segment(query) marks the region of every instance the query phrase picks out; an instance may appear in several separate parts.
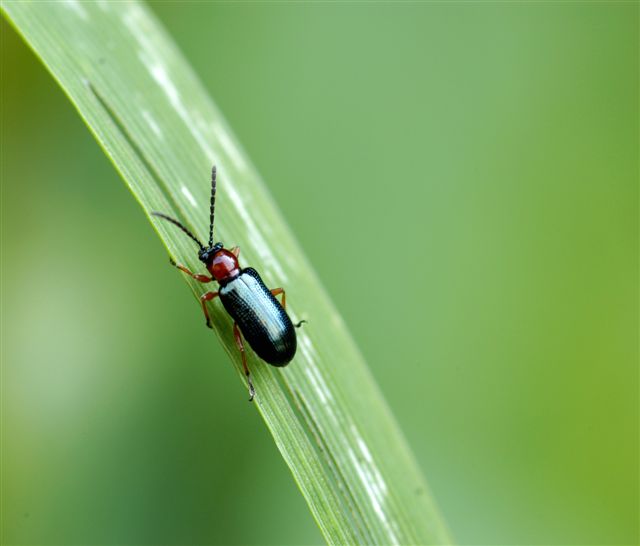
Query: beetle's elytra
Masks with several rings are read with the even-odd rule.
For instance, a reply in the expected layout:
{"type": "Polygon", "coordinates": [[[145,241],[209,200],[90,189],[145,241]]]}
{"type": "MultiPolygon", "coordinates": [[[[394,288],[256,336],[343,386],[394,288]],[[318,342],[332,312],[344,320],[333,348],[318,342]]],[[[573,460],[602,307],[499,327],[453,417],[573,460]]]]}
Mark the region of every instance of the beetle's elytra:
{"type": "Polygon", "coordinates": [[[255,397],[255,391],[247,364],[243,341],[243,336],[256,354],[269,364],[280,367],[285,366],[292,360],[296,352],[297,343],[295,329],[301,325],[304,321],[294,325],[286,311],[286,296],[283,288],[268,289],[254,268],[240,268],[238,260],[240,250],[237,246],[228,251],[221,242],[213,243],[213,233],[216,186],[216,166],[212,170],[209,236],[208,247],[204,246],[196,236],[177,220],[159,212],[152,212],[152,214],[170,222],[179,228],[199,246],[198,257],[204,264],[211,276],[195,274],[184,266],[171,260],[173,265],[199,282],[209,283],[215,280],[219,285],[219,291],[206,291],[200,298],[207,326],[211,327],[209,314],[205,303],[219,296],[224,307],[234,321],[233,327],[235,340],[242,357],[243,366],[249,387],[250,401],[255,397]],[[282,304],[277,300],[276,296],[282,294],[282,304]]]}

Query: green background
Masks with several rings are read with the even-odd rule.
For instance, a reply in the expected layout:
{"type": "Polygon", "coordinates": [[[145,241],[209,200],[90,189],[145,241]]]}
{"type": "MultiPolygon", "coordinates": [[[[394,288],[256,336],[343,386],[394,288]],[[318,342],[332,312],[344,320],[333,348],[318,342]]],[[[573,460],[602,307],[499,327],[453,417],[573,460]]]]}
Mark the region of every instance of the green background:
{"type": "MultiPolygon", "coordinates": [[[[259,4],[162,2],[151,5],[213,95],[256,165],[351,329],[410,442],[457,541],[463,544],[632,544],[638,542],[638,252],[639,7],[637,3],[363,3],[259,4]]],[[[221,348],[212,351],[198,308],[136,204],[60,90],[6,23],[2,23],[2,538],[5,544],[313,544],[322,540],[287,469],[221,348]]]]}

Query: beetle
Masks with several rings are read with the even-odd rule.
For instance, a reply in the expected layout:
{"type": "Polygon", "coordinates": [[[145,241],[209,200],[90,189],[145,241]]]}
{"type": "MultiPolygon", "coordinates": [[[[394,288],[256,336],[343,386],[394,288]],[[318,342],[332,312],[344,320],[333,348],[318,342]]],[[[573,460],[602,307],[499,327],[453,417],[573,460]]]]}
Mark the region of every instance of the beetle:
{"type": "Polygon", "coordinates": [[[276,367],[284,367],[294,358],[297,347],[297,339],[295,329],[301,326],[304,320],[294,324],[286,311],[286,294],[283,288],[268,289],[256,270],[250,267],[241,268],[238,261],[240,250],[237,246],[228,251],[221,242],[213,243],[213,234],[216,188],[216,165],[212,167],[211,186],[209,237],[207,248],[203,245],[197,237],[179,221],[163,213],[154,211],[151,214],[172,223],[180,229],[199,246],[198,257],[211,276],[193,273],[186,267],[170,258],[171,264],[200,283],[209,283],[215,280],[219,285],[219,291],[208,291],[199,296],[207,327],[212,328],[207,306],[207,302],[219,297],[225,309],[234,321],[233,331],[236,344],[241,354],[244,372],[247,378],[250,396],[249,401],[254,400],[255,392],[247,362],[243,338],[261,359],[276,367]],[[275,297],[281,295],[282,303],[275,297]]]}

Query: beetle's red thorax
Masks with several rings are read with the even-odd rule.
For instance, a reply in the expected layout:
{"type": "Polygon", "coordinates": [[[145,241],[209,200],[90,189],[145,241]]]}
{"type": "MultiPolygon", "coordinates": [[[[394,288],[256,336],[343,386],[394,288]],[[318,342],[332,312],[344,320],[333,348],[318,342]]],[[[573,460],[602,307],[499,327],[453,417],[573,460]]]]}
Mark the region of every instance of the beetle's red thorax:
{"type": "Polygon", "coordinates": [[[240,269],[237,257],[231,252],[225,249],[221,249],[217,252],[216,252],[211,263],[207,265],[207,269],[218,282],[224,282],[232,279],[240,274],[240,269]]]}

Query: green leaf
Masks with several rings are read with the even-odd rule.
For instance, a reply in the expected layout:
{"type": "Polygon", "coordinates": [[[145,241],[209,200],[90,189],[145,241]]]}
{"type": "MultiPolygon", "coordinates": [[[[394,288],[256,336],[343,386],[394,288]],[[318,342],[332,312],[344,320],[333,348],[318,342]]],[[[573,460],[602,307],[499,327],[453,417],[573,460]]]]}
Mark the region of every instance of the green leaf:
{"type": "MultiPolygon", "coordinates": [[[[299,353],[286,369],[275,369],[250,354],[249,363],[257,392],[255,405],[273,436],[328,544],[443,544],[451,541],[418,467],[346,327],[270,197],[264,185],[220,113],[175,45],[145,5],[134,2],[84,2],[68,0],[57,2],[2,2],[3,12],[62,87],[144,210],[172,256],[194,270],[201,271],[193,243],[170,224],[148,215],[156,209],[179,218],[202,239],[207,239],[209,175],[212,164],[219,166],[216,238],[242,247],[242,263],[256,265],[269,287],[286,286],[289,308],[295,321],[305,317],[309,323],[299,331],[299,353]]],[[[210,306],[214,328],[242,378],[241,361],[235,346],[230,318],[215,303],[210,306]]],[[[203,286],[185,277],[195,295],[202,293],[203,286]]]]}

